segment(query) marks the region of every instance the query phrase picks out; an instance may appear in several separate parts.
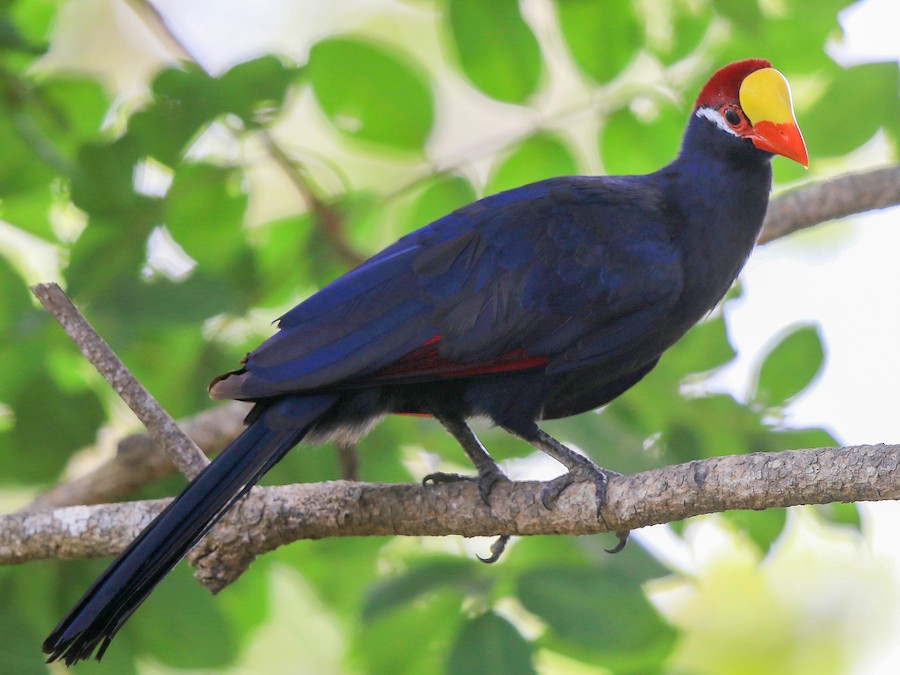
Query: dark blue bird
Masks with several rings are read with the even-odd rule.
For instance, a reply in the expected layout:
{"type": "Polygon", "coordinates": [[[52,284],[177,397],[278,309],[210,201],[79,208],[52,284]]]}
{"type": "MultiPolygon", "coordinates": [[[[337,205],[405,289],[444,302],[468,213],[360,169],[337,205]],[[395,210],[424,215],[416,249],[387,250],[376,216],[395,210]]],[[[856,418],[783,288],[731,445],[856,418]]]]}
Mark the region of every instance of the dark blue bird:
{"type": "Polygon", "coordinates": [[[385,413],[434,415],[459,442],[477,468],[482,498],[488,499],[492,485],[506,479],[467,425],[466,418],[483,417],[559,460],[569,472],[548,484],[543,497],[548,508],[572,480],[593,480],[602,504],[608,473],[544,433],[536,422],[580,413],[608,403],[648,374],[662,354],[721,299],[741,269],[757,238],[767,206],[773,153],[807,164],[806,149],[794,118],[787,81],[764,60],[746,60],[721,68],[702,89],[690,117],[679,156],[660,171],[644,176],[552,178],[482,199],[406,236],[282,316],[278,332],[246,357],[241,368],[212,382],[211,396],[255,401],[244,431],[116,559],[47,638],[43,647],[50,660],[76,661],[104,653],[114,635],[158,583],[224,512],[297,443],[359,437],[385,413]]]}

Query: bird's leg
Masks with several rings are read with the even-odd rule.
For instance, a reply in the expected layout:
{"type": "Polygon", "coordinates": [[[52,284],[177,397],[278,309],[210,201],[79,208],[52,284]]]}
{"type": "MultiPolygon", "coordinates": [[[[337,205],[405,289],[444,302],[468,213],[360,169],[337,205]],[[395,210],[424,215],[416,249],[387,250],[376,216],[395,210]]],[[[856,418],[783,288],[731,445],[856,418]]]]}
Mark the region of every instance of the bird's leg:
{"type": "MultiPolygon", "coordinates": [[[[602,468],[583,455],[579,454],[558,441],[542,430],[535,423],[527,431],[508,429],[513,433],[566,466],[569,472],[547,482],[541,494],[541,501],[548,510],[554,508],[556,503],[564,489],[576,481],[592,481],[595,486],[595,499],[598,517],[602,517],[601,509],[606,504],[609,479],[622,474],[602,468]]],[[[615,532],[619,540],[618,544],[608,551],[612,553],[618,552],[624,548],[630,531],[615,532]]]]}
{"type": "Polygon", "coordinates": [[[453,418],[434,415],[459,443],[473,463],[478,473],[477,477],[441,472],[429,474],[424,478],[422,482],[451,482],[463,480],[476,480],[482,501],[489,505],[489,495],[498,482],[510,480],[496,463],[486,450],[465,421],[459,418],[453,418]]]}
{"type": "MultiPolygon", "coordinates": [[[[423,483],[430,482],[438,483],[465,480],[476,480],[481,499],[484,503],[489,505],[489,497],[496,483],[510,480],[489,454],[464,420],[456,418],[451,418],[434,415],[460,444],[478,471],[478,477],[449,473],[433,473],[424,477],[423,483]]],[[[480,561],[491,564],[497,561],[503,553],[510,539],[510,535],[499,535],[491,547],[491,555],[485,559],[478,555],[480,561]]]]}
{"type": "Polygon", "coordinates": [[[355,443],[344,440],[339,440],[335,443],[338,468],[338,475],[342,480],[359,481],[359,457],[355,443]]]}

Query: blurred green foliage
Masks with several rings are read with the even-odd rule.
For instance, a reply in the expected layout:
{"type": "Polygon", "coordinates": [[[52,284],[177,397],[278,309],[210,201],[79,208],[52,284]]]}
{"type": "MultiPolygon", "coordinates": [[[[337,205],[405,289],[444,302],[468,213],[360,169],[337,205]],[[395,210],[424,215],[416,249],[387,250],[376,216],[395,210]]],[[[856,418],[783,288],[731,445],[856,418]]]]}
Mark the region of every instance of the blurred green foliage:
{"type": "MultiPolygon", "coordinates": [[[[800,0],[783,0],[776,16],[747,1],[659,2],[558,0],[554,21],[573,70],[589,89],[607,87],[594,147],[576,148],[572,139],[535,113],[533,131],[490,151],[486,185],[479,184],[465,162],[447,165],[429,155],[428,144],[441,120],[436,69],[442,68],[479,95],[526,111],[538,108],[551,84],[544,43],[516,1],[416,1],[414,11],[433,12],[442,44],[441,63],[421,59],[398,38],[394,44],[356,32],[321,37],[302,64],[277,55],[262,55],[214,76],[189,63],[161,69],[139,104],[123,108],[93,76],[31,70],[45,48],[57,4],[48,0],[16,0],[0,21],[0,218],[59,257],[60,281],[134,372],[175,416],[189,415],[207,406],[205,382],[229,368],[270,329],[244,318],[263,307],[271,317],[349,267],[336,241],[366,256],[394,237],[482,195],[552,175],[586,172],[592,155],[610,172],[650,172],[675,154],[688,103],[711,69],[733,58],[768,57],[791,79],[812,84],[797,104],[813,161],[853,151],[882,128],[895,149],[900,141],[897,63],[876,63],[841,69],[824,53],[824,44],[839,33],[835,13],[848,2],[829,0],[812,11],[800,0]],[[249,178],[259,154],[198,154],[197,142],[215,131],[247,144],[277,125],[309,93],[315,104],[301,108],[351,158],[383,161],[414,180],[396,180],[382,191],[359,187],[328,159],[293,145],[288,154],[308,195],[297,195],[295,211],[263,223],[249,221],[256,185],[249,178]],[[705,63],[669,90],[631,83],[635,67],[663,69],[690,56],[705,63]],[[175,273],[153,257],[154,237],[168,238],[191,262],[175,273]],[[314,172],[325,165],[329,180],[314,172]]],[[[212,601],[180,568],[126,626],[101,665],[78,666],[74,672],[137,672],[139,660],[177,668],[226,668],[267,623],[267,570],[276,562],[296,569],[340,627],[346,671],[381,673],[535,672],[538,653],[554,653],[592,667],[639,673],[661,672],[676,636],[649,605],[641,584],[665,572],[639,545],[609,558],[598,541],[540,537],[516,542],[501,563],[491,568],[452,552],[428,552],[416,542],[368,539],[301,542],[262,558],[245,578],[212,601]]],[[[761,364],[749,404],[693,387],[733,358],[722,317],[715,313],[668,353],[654,372],[603,412],[548,424],[551,433],[586,450],[606,466],[631,471],[718,454],[831,444],[824,430],[782,428],[779,412],[815,378],[825,354],[815,327],[803,326],[784,336],[761,364]]],[[[6,245],[0,251],[0,487],[35,490],[54,483],[74,451],[89,444],[114,407],[110,394],[50,319],[28,297],[29,261],[6,245]]],[[[0,570],[0,671],[45,673],[39,652],[41,639],[101,568],[99,562],[50,562],[0,570]]],[[[409,480],[400,449],[414,445],[461,463],[459,448],[434,424],[416,418],[382,423],[360,446],[365,480],[409,480]]],[[[294,451],[273,473],[272,482],[333,479],[334,459],[324,450],[294,451]]],[[[782,529],[782,512],[727,514],[764,552],[782,529]]],[[[485,442],[499,458],[522,455],[523,447],[503,434],[486,430],[485,442]]],[[[856,521],[853,508],[822,511],[840,522],[856,521]]],[[[797,171],[777,162],[776,177],[794,180],[797,171]]],[[[316,635],[300,634],[293,641],[316,641],[316,635]]]]}

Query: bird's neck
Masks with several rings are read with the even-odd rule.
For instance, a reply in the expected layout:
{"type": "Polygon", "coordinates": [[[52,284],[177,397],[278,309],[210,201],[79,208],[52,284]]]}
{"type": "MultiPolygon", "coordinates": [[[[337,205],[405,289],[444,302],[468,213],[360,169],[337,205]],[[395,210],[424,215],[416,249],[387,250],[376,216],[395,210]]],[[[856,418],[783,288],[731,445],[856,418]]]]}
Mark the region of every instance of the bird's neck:
{"type": "Polygon", "coordinates": [[[771,184],[770,154],[757,150],[750,142],[730,137],[723,138],[721,131],[700,118],[692,117],[678,159],[662,170],[668,177],[669,201],[679,213],[679,230],[674,234],[683,241],[686,268],[694,277],[694,283],[704,284],[712,307],[728,289],[749,255],[757,239],[766,211],[771,184]]]}

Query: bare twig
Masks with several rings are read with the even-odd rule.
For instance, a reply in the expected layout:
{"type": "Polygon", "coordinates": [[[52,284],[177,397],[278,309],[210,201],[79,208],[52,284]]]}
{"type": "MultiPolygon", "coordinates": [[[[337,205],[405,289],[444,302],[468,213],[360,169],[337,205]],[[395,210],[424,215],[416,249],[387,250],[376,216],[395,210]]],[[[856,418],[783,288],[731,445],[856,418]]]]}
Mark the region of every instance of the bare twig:
{"type": "Polygon", "coordinates": [[[334,206],[325,202],[316,192],[308,180],[301,164],[289,156],[268,131],[263,129],[257,134],[270,157],[282,170],[301,197],[319,229],[334,250],[345,263],[355,267],[366,259],[352,247],[346,237],[344,219],[334,206]]]}
{"type": "Polygon", "coordinates": [[[179,58],[195,62],[202,67],[196,56],[180,38],[174,33],[162,14],[150,0],[130,0],[129,4],[141,20],[149,29],[168,49],[177,54],[179,58]]]}
{"type": "Polygon", "coordinates": [[[175,464],[187,477],[193,478],[209,461],[190,438],[186,436],[168,414],[133,376],[106,343],[78,311],[56,283],[34,285],[31,290],[44,306],[57,320],[86,357],[140,420],[156,443],[167,451],[175,464]]]}
{"type": "Polygon", "coordinates": [[[900,204],[900,164],[864,172],[845,174],[832,179],[806,184],[777,197],[770,202],[759,243],[765,243],[807,227],[855,214],[900,204]]]}
{"type": "MultiPolygon", "coordinates": [[[[900,498],[900,444],[742,454],[695,461],[613,479],[609,486],[609,502],[602,519],[596,516],[593,483],[578,483],[567,489],[551,512],[541,505],[542,482],[498,483],[489,507],[480,500],[474,483],[460,482],[434,485],[404,484],[390,485],[341,481],[256,489],[216,526],[191,555],[201,581],[215,591],[237,578],[257,555],[297,539],[365,535],[460,536],[561,534],[580,535],[637,528],[730,509],[758,509],[806,504],[900,498]]],[[[0,564],[15,564],[42,558],[81,558],[116,554],[167,503],[167,499],[108,505],[71,507],[48,512],[0,516],[5,543],[0,544],[0,564]]]]}

